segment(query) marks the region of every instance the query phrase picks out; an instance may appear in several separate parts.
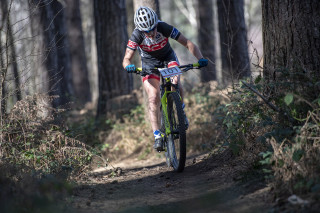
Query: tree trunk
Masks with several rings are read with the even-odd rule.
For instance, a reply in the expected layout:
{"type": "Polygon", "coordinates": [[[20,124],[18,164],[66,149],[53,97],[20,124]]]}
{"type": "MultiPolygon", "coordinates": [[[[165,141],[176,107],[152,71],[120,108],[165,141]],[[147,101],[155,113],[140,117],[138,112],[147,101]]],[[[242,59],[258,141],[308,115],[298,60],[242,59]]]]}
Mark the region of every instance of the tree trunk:
{"type": "Polygon", "coordinates": [[[93,104],[97,105],[98,99],[98,76],[97,59],[97,55],[96,38],[95,34],[94,11],[94,5],[91,1],[85,0],[81,0],[80,6],[80,10],[82,18],[82,23],[85,46],[86,58],[87,56],[88,77],[90,85],[91,93],[91,99],[93,104]]]}
{"type": "Polygon", "coordinates": [[[10,15],[11,3],[13,2],[10,2],[10,9],[8,6],[7,0],[1,0],[1,7],[3,22],[4,26],[6,26],[7,33],[8,47],[7,51],[10,51],[10,59],[7,61],[11,64],[6,65],[9,67],[10,65],[12,66],[13,76],[15,84],[15,91],[16,97],[18,101],[22,99],[21,91],[20,86],[20,79],[17,61],[15,46],[14,42],[14,38],[11,25],[10,15]]]}
{"type": "MultiPolygon", "coordinates": [[[[4,77],[3,72],[4,64],[2,56],[3,51],[2,48],[2,26],[3,26],[1,22],[0,25],[0,63],[0,126],[3,127],[4,125],[4,120],[6,111],[5,108],[6,105],[4,95],[5,97],[4,81],[4,77]]],[[[1,127],[0,132],[0,156],[2,159],[2,146],[1,148],[3,141],[3,131],[1,127]]],[[[0,22],[2,21],[0,16],[0,22]]]]}
{"type": "MultiPolygon", "coordinates": [[[[4,65],[3,57],[2,55],[4,51],[3,52],[2,39],[2,31],[1,26],[0,31],[0,67],[0,103],[0,117],[1,123],[3,118],[5,113],[6,113],[6,109],[5,88],[5,75],[6,75],[5,71],[6,69],[4,65]]],[[[3,26],[2,23],[0,23],[1,25],[2,26],[3,26]]]]}
{"type": "Polygon", "coordinates": [[[151,8],[157,13],[159,19],[161,19],[159,5],[159,0],[134,0],[134,10],[136,11],[139,7],[144,6],[151,8]]]}
{"type": "Polygon", "coordinates": [[[235,81],[241,78],[250,76],[250,67],[248,51],[247,40],[247,35],[244,16],[244,0],[217,0],[218,14],[219,23],[220,41],[221,52],[222,68],[222,78],[224,83],[235,83],[235,81]]]}
{"type": "MultiPolygon", "coordinates": [[[[5,14],[3,13],[1,14],[0,15],[0,117],[1,125],[2,127],[3,118],[6,111],[6,107],[5,90],[5,85],[6,67],[4,64],[3,56],[5,52],[3,48],[2,39],[3,28],[5,25],[4,21],[5,19],[5,14]]],[[[4,7],[3,6],[0,0],[0,7],[4,7]]]]}
{"type": "Polygon", "coordinates": [[[32,42],[33,42],[34,50],[33,55],[37,56],[34,60],[35,92],[47,94],[50,88],[49,83],[49,72],[45,64],[47,56],[46,50],[48,45],[45,41],[45,34],[43,30],[41,18],[43,20],[40,5],[43,9],[43,3],[39,0],[28,1],[29,6],[31,25],[31,31],[33,39],[32,42]]]}
{"type": "MultiPolygon", "coordinates": [[[[134,0],[126,0],[127,16],[127,23],[128,35],[130,36],[132,32],[133,32],[135,28],[134,21],[135,8],[134,7],[134,0]]],[[[133,75],[133,87],[134,89],[138,89],[141,88],[142,84],[141,77],[138,75],[133,75]]],[[[141,67],[141,63],[140,56],[139,54],[134,54],[134,57],[133,57],[131,62],[137,66],[137,67],[141,67]]]]}
{"type": "Polygon", "coordinates": [[[293,68],[299,68],[308,74],[308,73],[312,75],[314,79],[320,79],[320,12],[320,1],[316,0],[299,1],[297,0],[272,1],[262,0],[262,15],[263,19],[262,23],[263,31],[264,61],[264,73],[265,77],[271,80],[276,77],[275,73],[276,69],[286,68],[290,70],[293,68]]]}
{"type": "Polygon", "coordinates": [[[214,31],[214,22],[213,5],[212,0],[204,0],[198,3],[199,14],[198,23],[199,29],[198,28],[199,35],[198,33],[199,46],[201,50],[204,57],[208,59],[209,59],[209,63],[207,67],[201,69],[201,82],[207,82],[212,80],[216,80],[216,70],[214,62],[215,62],[215,49],[214,44],[215,40],[214,31]]]}
{"type": "Polygon", "coordinates": [[[72,72],[74,91],[76,99],[79,103],[84,104],[87,102],[91,101],[91,94],[88,74],[86,54],[85,53],[84,38],[82,28],[82,21],[80,11],[80,5],[79,0],[66,0],[66,11],[68,30],[68,38],[69,38],[72,63],[72,72]]]}
{"type": "Polygon", "coordinates": [[[125,2],[124,0],[114,1],[106,1],[94,0],[94,7],[95,23],[96,37],[98,60],[99,91],[97,117],[107,114],[107,102],[108,100],[118,96],[130,93],[132,90],[132,77],[123,70],[122,61],[128,39],[126,19],[126,13],[125,2]]]}
{"type": "Polygon", "coordinates": [[[73,94],[72,87],[70,65],[70,53],[68,49],[69,44],[66,38],[67,33],[65,25],[66,20],[64,14],[64,10],[62,7],[61,3],[56,0],[33,0],[30,7],[34,12],[32,15],[32,24],[33,34],[36,36],[38,44],[39,52],[42,58],[38,69],[38,73],[41,77],[39,84],[41,85],[40,92],[54,96],[59,96],[59,98],[55,98],[52,103],[53,107],[57,107],[68,102],[73,94]]]}
{"type": "MultiPolygon", "coordinates": [[[[58,68],[57,72],[60,78],[59,85],[60,91],[61,91],[59,95],[61,96],[59,104],[65,104],[69,102],[74,95],[73,78],[71,66],[71,59],[70,46],[69,41],[67,35],[68,34],[66,22],[66,14],[65,10],[62,5],[59,1],[53,1],[52,6],[53,12],[55,16],[54,20],[55,30],[55,37],[57,49],[58,68]]],[[[89,85],[83,85],[83,87],[88,87],[84,89],[90,90],[89,85]]],[[[82,94],[85,95],[85,93],[82,94]]]]}

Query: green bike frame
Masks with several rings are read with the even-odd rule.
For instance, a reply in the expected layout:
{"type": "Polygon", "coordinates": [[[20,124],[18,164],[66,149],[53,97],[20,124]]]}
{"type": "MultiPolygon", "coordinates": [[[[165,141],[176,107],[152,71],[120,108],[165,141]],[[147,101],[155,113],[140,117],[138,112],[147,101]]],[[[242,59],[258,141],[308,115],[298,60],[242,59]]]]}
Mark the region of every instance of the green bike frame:
{"type": "MultiPolygon", "coordinates": [[[[162,110],[164,114],[165,120],[164,122],[165,126],[165,131],[166,135],[172,134],[171,133],[171,131],[170,126],[168,113],[167,108],[167,96],[168,94],[176,92],[177,91],[168,91],[166,86],[165,88],[164,86],[164,92],[161,98],[162,110]]],[[[168,82],[170,81],[170,78],[166,78],[165,81],[168,82]]],[[[179,93],[178,93],[180,98],[181,100],[181,97],[179,93]]]]}
{"type": "MultiPolygon", "coordinates": [[[[179,96],[181,100],[181,97],[178,91],[172,91],[168,90],[168,86],[164,86],[164,92],[162,96],[161,95],[161,100],[162,110],[164,114],[165,122],[164,120],[165,127],[165,131],[166,135],[172,134],[171,133],[171,131],[170,126],[168,113],[167,108],[167,98],[168,94],[176,92],[179,96]]],[[[193,63],[195,64],[190,64],[193,68],[198,67],[199,67],[199,64],[197,63],[193,63]]],[[[170,84],[170,78],[162,78],[166,81],[165,82],[170,84]]],[[[136,68],[136,71],[141,72],[142,70],[142,68],[136,68]]],[[[180,66],[183,67],[185,66],[180,66]]],[[[156,67],[155,69],[157,69],[156,67]]]]}

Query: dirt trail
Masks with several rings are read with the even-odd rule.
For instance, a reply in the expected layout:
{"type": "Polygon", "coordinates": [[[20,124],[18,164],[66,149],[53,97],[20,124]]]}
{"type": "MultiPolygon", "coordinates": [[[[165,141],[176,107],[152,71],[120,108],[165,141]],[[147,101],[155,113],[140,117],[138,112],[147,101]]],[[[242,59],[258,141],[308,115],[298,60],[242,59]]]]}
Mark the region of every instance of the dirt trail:
{"type": "Polygon", "coordinates": [[[208,158],[206,154],[190,157],[187,160],[185,171],[181,173],[174,172],[164,164],[164,160],[159,159],[155,159],[147,161],[141,161],[129,159],[113,166],[122,168],[116,171],[117,175],[111,178],[109,170],[96,172],[89,176],[88,180],[84,181],[75,189],[71,204],[75,208],[76,212],[167,212],[226,212],[267,212],[268,208],[264,201],[267,194],[268,188],[258,179],[252,179],[248,182],[234,181],[239,178],[239,174],[233,170],[232,159],[222,161],[218,159],[223,156],[216,156],[208,158]]]}

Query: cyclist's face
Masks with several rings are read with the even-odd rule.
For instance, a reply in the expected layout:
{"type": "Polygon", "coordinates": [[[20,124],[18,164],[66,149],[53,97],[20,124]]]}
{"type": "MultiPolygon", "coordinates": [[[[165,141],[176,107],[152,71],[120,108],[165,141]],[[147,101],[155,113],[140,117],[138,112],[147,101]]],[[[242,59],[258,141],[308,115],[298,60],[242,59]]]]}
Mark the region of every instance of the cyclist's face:
{"type": "Polygon", "coordinates": [[[143,33],[148,37],[152,39],[154,39],[157,33],[157,27],[156,27],[150,31],[146,32],[143,33]]]}

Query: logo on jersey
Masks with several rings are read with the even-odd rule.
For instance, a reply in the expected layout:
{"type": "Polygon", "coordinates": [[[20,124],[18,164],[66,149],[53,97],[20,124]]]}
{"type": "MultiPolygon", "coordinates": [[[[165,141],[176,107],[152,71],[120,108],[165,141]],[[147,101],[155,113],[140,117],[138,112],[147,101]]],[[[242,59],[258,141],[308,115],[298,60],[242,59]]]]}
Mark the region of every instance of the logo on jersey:
{"type": "Polygon", "coordinates": [[[168,38],[161,36],[159,39],[158,34],[155,40],[157,41],[153,41],[153,42],[149,39],[144,40],[142,44],[140,46],[141,49],[147,52],[150,52],[162,49],[168,42],[168,38]]]}
{"type": "Polygon", "coordinates": [[[173,29],[170,36],[172,39],[176,39],[176,38],[179,33],[179,31],[175,28],[173,28],[173,29]]]}
{"type": "Polygon", "coordinates": [[[129,39],[127,46],[135,50],[137,48],[138,44],[130,40],[129,39]]]}

